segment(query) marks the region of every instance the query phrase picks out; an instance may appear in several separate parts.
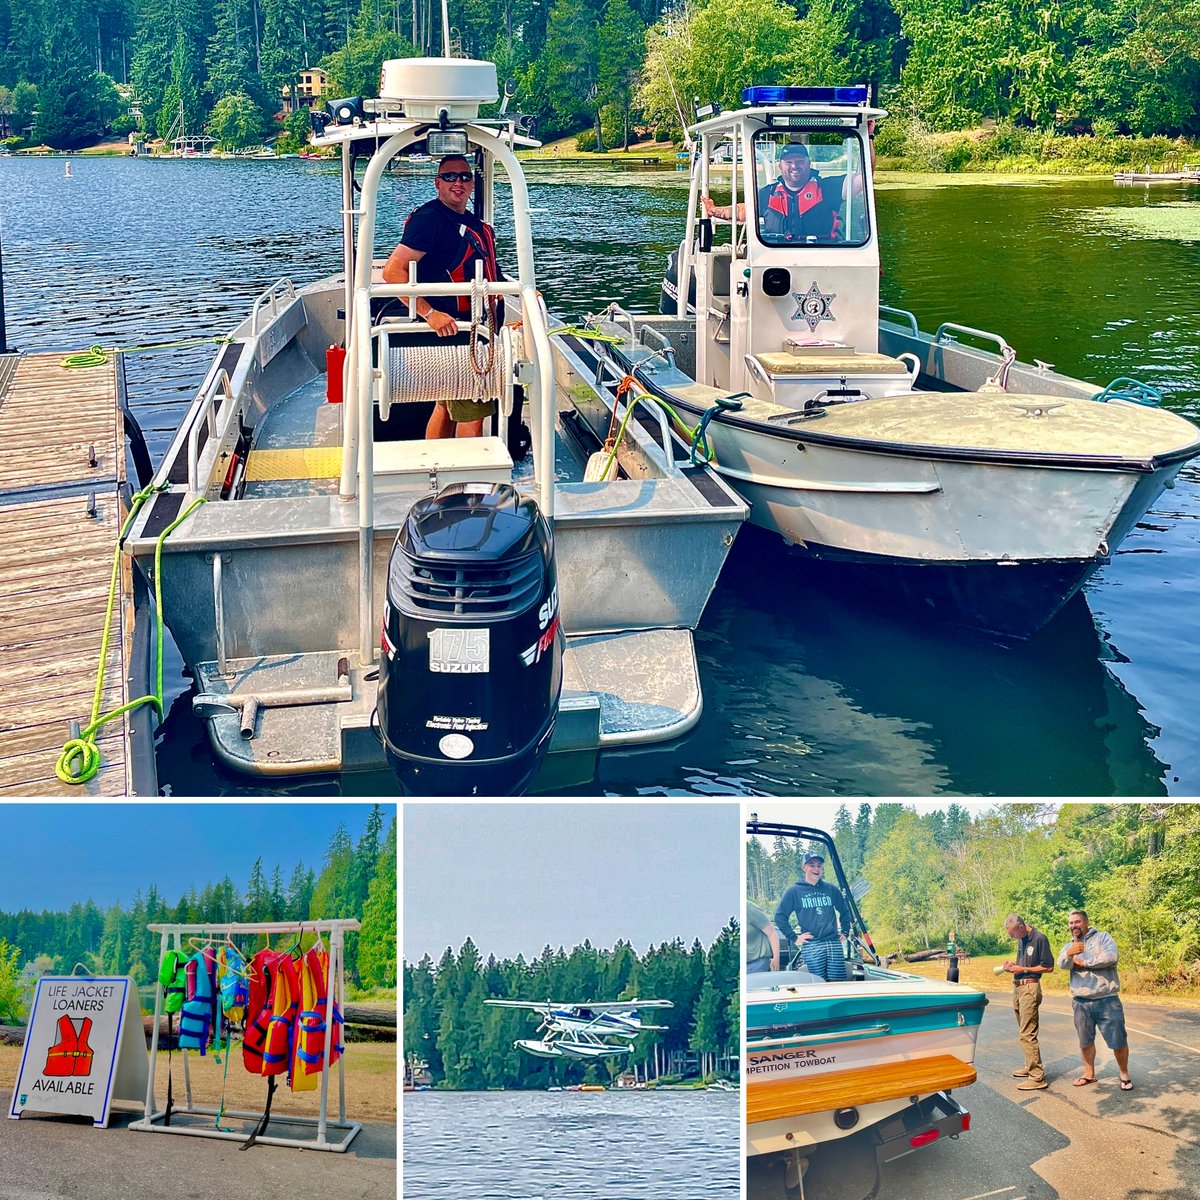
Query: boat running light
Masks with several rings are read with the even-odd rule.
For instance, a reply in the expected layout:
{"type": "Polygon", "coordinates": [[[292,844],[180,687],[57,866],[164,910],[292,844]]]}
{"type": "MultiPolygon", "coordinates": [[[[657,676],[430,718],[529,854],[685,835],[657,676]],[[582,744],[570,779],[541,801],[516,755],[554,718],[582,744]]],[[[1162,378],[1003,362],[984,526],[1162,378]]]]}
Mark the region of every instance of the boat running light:
{"type": "Polygon", "coordinates": [[[441,159],[452,155],[465,156],[468,149],[468,140],[466,132],[462,130],[445,130],[441,131],[430,131],[427,136],[428,152],[434,159],[441,159]]]}
{"type": "Polygon", "coordinates": [[[932,1129],[916,1135],[910,1138],[910,1146],[915,1149],[929,1144],[937,1140],[940,1137],[938,1129],[932,1129]]]}
{"type": "Polygon", "coordinates": [[[868,87],[864,85],[834,87],[820,86],[783,86],[771,85],[746,87],[742,93],[742,103],[753,106],[764,106],[793,103],[818,103],[856,105],[866,104],[868,100],[868,87]]]}

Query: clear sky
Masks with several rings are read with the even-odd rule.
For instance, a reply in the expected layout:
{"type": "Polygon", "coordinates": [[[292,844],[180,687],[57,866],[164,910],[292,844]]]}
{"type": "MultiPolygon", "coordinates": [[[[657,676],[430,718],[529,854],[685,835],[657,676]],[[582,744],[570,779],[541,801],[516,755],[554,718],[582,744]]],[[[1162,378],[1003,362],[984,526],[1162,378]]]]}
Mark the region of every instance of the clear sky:
{"type": "Polygon", "coordinates": [[[448,945],[457,950],[469,935],[484,956],[533,958],[547,945],[569,948],[588,940],[597,948],[610,948],[619,938],[629,940],[640,954],[649,946],[680,937],[689,945],[696,936],[707,946],[740,908],[741,815],[737,803],[698,804],[640,801],[622,804],[563,801],[553,803],[405,804],[403,818],[403,953],[413,963],[427,952],[436,960],[448,945]]]}
{"type": "MultiPolygon", "coordinates": [[[[364,831],[370,803],[247,803],[239,802],[0,804],[0,910],[61,910],[90,899],[103,909],[119,901],[128,908],[136,891],[155,883],[164,899],[173,905],[194,884],[198,889],[227,875],[244,891],[254,859],[261,855],[268,878],[276,863],[282,868],[285,884],[298,861],[320,873],[332,833],[343,822],[355,843],[364,831]]],[[[385,805],[385,830],[395,807],[385,805]]]]}

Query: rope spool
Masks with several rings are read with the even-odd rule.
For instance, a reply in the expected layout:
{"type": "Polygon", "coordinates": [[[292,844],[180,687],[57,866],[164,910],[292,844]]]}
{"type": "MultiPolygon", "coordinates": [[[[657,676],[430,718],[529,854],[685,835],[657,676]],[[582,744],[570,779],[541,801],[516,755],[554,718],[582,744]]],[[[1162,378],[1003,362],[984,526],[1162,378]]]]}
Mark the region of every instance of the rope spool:
{"type": "MultiPolygon", "coordinates": [[[[383,367],[379,399],[380,415],[385,421],[393,404],[420,402],[444,402],[448,399],[492,399],[505,398],[511,395],[512,354],[498,353],[488,356],[468,342],[453,342],[431,345],[414,344],[413,338],[398,334],[387,338],[381,358],[383,367]],[[480,364],[488,365],[486,373],[480,374],[480,364]]],[[[482,343],[487,336],[480,330],[477,341],[482,343]]]]}

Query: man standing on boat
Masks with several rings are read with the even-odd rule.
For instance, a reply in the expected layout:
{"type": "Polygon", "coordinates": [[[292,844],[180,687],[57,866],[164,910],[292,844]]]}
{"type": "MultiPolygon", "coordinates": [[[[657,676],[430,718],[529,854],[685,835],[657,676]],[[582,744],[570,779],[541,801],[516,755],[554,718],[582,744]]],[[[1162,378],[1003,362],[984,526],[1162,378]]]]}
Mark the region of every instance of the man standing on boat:
{"type": "Polygon", "coordinates": [[[774,923],[764,910],[752,900],[747,899],[745,936],[747,973],[757,973],[780,970],[780,935],[774,923]]]}
{"type": "Polygon", "coordinates": [[[1069,984],[1073,1005],[1075,1027],[1079,1038],[1085,1072],[1073,1082],[1075,1087],[1083,1087],[1096,1082],[1096,1031],[1100,1030],[1118,1065],[1121,1091],[1130,1091],[1134,1086],[1128,1072],[1129,1050],[1122,1003],[1118,994],[1120,986],[1117,970],[1118,949],[1111,935],[1091,927],[1085,910],[1074,910],[1069,915],[1069,927],[1073,940],[1064,947],[1059,957],[1059,965],[1070,972],[1069,984]]]}
{"type": "Polygon", "coordinates": [[[1045,935],[1028,925],[1019,914],[1013,913],[1006,918],[1005,927],[1008,936],[1018,941],[1016,960],[1004,962],[1004,970],[1013,975],[1013,1005],[1025,1060],[1024,1068],[1013,1071],[1013,1076],[1019,1079],[1018,1090],[1041,1090],[1047,1087],[1038,1039],[1040,1006],[1042,999],[1040,975],[1054,971],[1053,955],[1045,935]]]}
{"type": "MultiPolygon", "coordinates": [[[[434,182],[437,197],[418,208],[407,219],[402,237],[383,268],[383,281],[390,283],[408,283],[410,263],[420,263],[418,278],[424,283],[465,282],[475,278],[475,261],[482,258],[485,278],[492,281],[499,279],[493,228],[467,209],[474,187],[474,171],[465,156],[451,155],[440,160],[434,182]]],[[[494,402],[462,399],[437,404],[426,428],[427,439],[482,436],[484,419],[494,411],[494,402]]],[[[470,321],[470,297],[466,295],[417,298],[416,313],[440,339],[458,335],[461,320],[470,321]]],[[[499,324],[499,317],[493,320],[493,337],[499,324]]]]}
{"type": "Polygon", "coordinates": [[[805,968],[812,974],[826,981],[846,980],[848,976],[845,955],[842,943],[851,926],[849,907],[840,889],[823,881],[824,857],[816,852],[807,852],[802,861],[804,879],[790,886],[784,893],[774,915],[775,925],[791,937],[790,917],[794,914],[796,919],[796,935],[794,939],[800,949],[805,968]]]}

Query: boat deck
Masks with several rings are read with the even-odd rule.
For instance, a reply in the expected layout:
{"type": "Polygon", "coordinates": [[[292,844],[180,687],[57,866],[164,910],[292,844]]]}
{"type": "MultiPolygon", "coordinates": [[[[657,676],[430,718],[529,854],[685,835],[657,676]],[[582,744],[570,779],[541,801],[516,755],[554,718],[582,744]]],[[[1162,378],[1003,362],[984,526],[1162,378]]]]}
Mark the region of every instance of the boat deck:
{"type": "MultiPolygon", "coordinates": [[[[0,796],[126,795],[131,789],[128,721],[112,721],[97,741],[103,757],[99,771],[85,785],[66,785],[55,776],[55,763],[75,721],[84,726],[90,718],[114,549],[124,511],[118,492],[125,479],[124,439],[118,403],[118,369],[114,362],[82,371],[63,368],[59,354],[0,356],[0,574],[0,796]]],[[[132,627],[132,580],[128,560],[123,561],[106,663],[102,712],[128,701],[125,664],[132,627]]]]}
{"type": "Polygon", "coordinates": [[[888,1063],[814,1075],[751,1084],[747,1091],[747,1122],[753,1124],[803,1114],[827,1112],[846,1107],[862,1108],[866,1105],[911,1096],[921,1096],[971,1084],[976,1080],[976,1068],[951,1055],[940,1055],[921,1059],[888,1063]]]}

